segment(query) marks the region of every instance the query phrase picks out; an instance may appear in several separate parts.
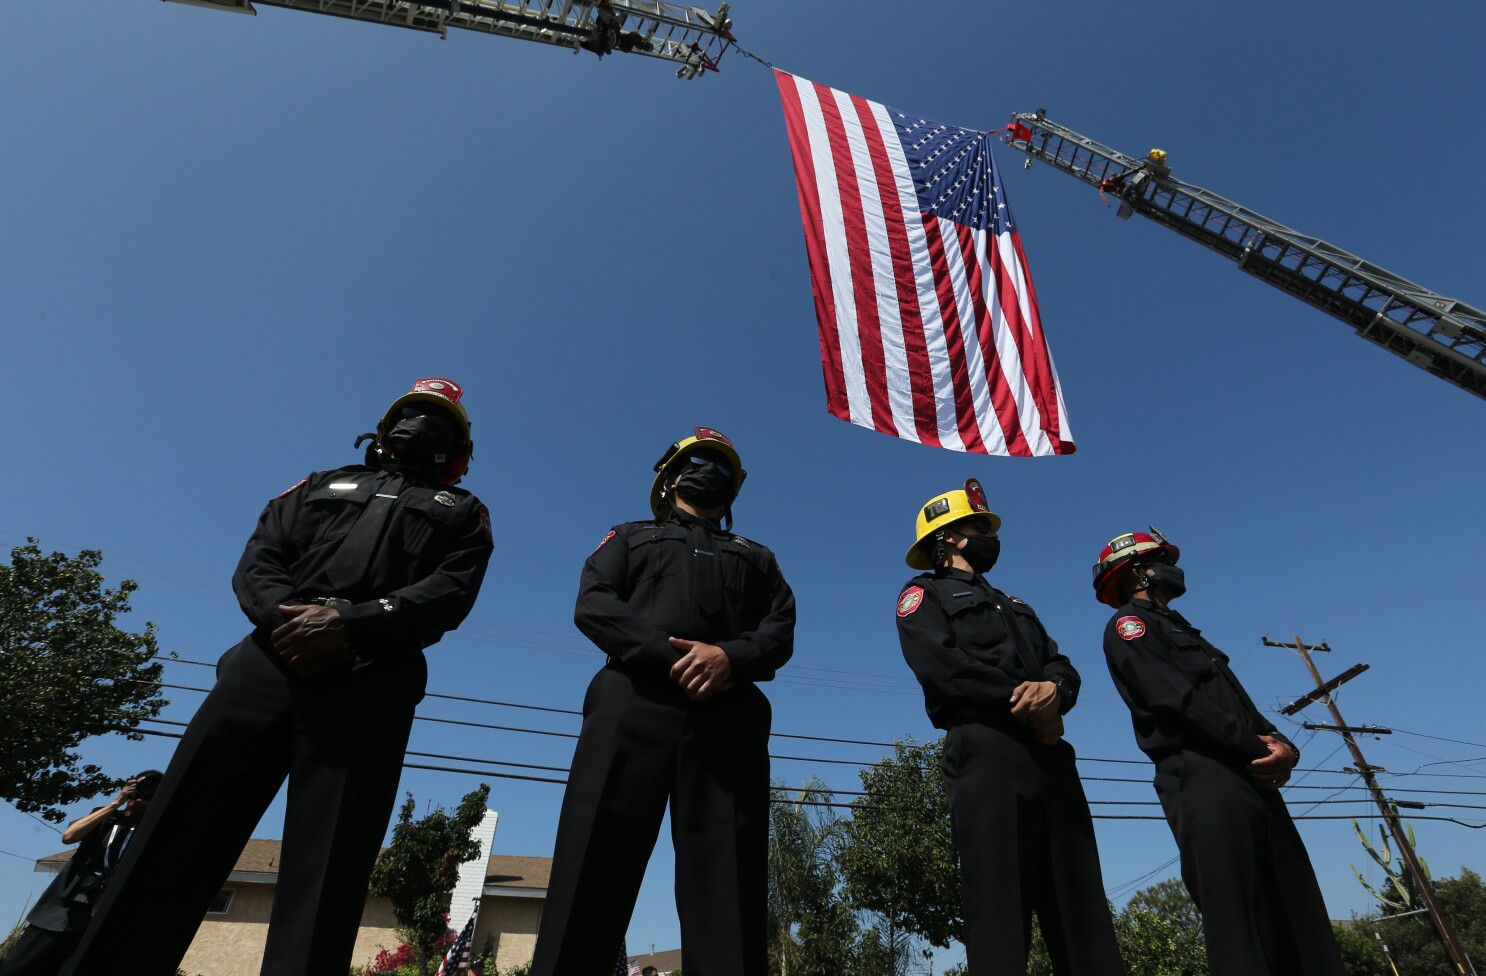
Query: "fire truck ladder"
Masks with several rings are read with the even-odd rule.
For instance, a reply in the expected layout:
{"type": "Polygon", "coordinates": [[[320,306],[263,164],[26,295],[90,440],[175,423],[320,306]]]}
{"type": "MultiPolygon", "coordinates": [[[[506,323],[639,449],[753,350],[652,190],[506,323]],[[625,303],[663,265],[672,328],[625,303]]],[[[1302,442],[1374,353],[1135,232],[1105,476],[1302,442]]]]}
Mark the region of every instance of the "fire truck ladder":
{"type": "Polygon", "coordinates": [[[657,0],[168,0],[177,3],[255,15],[255,3],[434,33],[446,38],[449,27],[591,51],[601,57],[614,52],[639,54],[676,63],[678,78],[689,79],[717,69],[722,56],[734,42],[726,2],[714,16],[700,9],[657,0]]]}
{"type": "Polygon", "coordinates": [[[1009,146],[1035,159],[1120,199],[1117,215],[1125,219],[1137,212],[1227,257],[1240,269],[1324,311],[1355,329],[1357,334],[1442,379],[1486,400],[1486,313],[1457,300],[1441,296],[1317,238],[1300,234],[1218,195],[1171,177],[1164,152],[1154,148],[1143,161],[1134,159],[1047,119],[1043,109],[1032,113],[1017,113],[1003,137],[1009,146]]]}

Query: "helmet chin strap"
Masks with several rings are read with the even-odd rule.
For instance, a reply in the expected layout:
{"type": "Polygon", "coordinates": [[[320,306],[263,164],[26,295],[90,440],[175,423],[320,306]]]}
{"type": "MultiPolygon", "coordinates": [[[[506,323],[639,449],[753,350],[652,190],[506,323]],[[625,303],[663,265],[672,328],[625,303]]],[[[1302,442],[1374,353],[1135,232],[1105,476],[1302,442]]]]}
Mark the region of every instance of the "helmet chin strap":
{"type": "Polygon", "coordinates": [[[944,536],[944,532],[941,528],[934,535],[935,546],[933,550],[932,559],[935,569],[944,568],[952,562],[944,536]]]}
{"type": "Polygon", "coordinates": [[[1151,602],[1163,609],[1169,608],[1169,602],[1164,593],[1164,588],[1148,576],[1149,565],[1141,563],[1137,563],[1131,567],[1136,577],[1137,585],[1136,592],[1144,592],[1151,602]]]}

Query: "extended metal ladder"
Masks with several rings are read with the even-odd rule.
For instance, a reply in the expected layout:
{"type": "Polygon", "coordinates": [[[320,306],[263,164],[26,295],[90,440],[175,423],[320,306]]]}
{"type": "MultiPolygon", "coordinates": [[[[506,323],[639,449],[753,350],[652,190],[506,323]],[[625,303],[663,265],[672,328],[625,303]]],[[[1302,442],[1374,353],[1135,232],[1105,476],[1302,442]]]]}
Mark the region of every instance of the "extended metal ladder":
{"type": "Polygon", "coordinates": [[[1009,146],[1034,158],[1120,199],[1118,217],[1141,214],[1233,260],[1240,269],[1316,307],[1353,327],[1359,335],[1443,379],[1486,400],[1486,312],[1433,292],[1321,240],[1298,233],[1218,195],[1172,177],[1163,151],[1153,149],[1144,160],[1137,160],[1046,119],[1043,109],[1032,113],[1017,113],[1002,137],[1009,146]]]}
{"type": "Polygon", "coordinates": [[[678,78],[689,79],[717,69],[720,60],[734,40],[728,15],[729,3],[722,3],[716,14],[659,0],[167,0],[172,2],[255,15],[255,3],[446,35],[449,27],[591,51],[601,57],[614,52],[637,54],[674,62],[678,78]]]}

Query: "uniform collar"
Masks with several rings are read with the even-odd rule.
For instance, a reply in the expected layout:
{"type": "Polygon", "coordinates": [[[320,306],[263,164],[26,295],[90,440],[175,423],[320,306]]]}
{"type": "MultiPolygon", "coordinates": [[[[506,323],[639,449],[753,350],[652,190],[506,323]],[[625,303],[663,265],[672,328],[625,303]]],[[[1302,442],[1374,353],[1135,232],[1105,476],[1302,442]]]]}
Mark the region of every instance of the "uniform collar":
{"type": "Polygon", "coordinates": [[[982,587],[993,592],[999,592],[981,574],[962,570],[951,566],[934,570],[934,574],[937,579],[951,579],[982,587]]]}
{"type": "Polygon", "coordinates": [[[1201,632],[1177,611],[1169,607],[1161,607],[1153,601],[1143,601],[1131,599],[1126,605],[1126,609],[1157,614],[1166,617],[1188,631],[1200,636],[1201,632]]]}
{"type": "Polygon", "coordinates": [[[673,521],[684,527],[701,526],[714,532],[722,532],[720,520],[694,516],[672,507],[666,521],[673,521]]]}

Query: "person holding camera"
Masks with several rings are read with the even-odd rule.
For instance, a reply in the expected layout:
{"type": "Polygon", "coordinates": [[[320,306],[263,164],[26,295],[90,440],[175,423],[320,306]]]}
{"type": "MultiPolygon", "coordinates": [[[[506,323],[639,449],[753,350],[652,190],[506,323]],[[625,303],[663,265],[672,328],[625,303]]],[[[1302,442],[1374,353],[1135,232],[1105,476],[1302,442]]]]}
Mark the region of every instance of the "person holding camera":
{"type": "Polygon", "coordinates": [[[53,976],[68,961],[87,927],[94,903],[104,889],[123,852],[129,844],[163,776],[159,770],[147,770],[126,781],[116,799],[68,825],[61,835],[65,843],[79,843],[77,850],[40,897],[27,918],[27,926],[0,965],[0,976],[53,976]]]}

